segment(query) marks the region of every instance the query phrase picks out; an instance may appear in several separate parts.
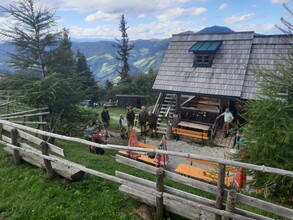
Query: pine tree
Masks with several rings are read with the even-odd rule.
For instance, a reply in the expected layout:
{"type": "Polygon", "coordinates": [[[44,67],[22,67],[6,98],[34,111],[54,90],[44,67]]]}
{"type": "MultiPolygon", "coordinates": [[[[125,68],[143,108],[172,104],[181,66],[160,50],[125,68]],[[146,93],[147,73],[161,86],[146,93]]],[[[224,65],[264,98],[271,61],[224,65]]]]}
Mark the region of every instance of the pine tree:
{"type": "Polygon", "coordinates": [[[11,42],[15,47],[16,52],[7,54],[10,56],[10,63],[15,67],[21,70],[28,70],[35,73],[40,73],[44,79],[45,75],[46,77],[47,57],[50,52],[48,49],[56,45],[59,32],[55,30],[55,12],[47,8],[39,7],[36,6],[37,0],[20,0],[11,5],[7,8],[0,6],[1,9],[17,22],[16,24],[12,23],[2,23],[0,30],[0,35],[2,39],[11,42]]]}
{"type": "Polygon", "coordinates": [[[130,52],[134,47],[134,45],[129,42],[127,31],[129,27],[127,27],[127,23],[125,19],[124,14],[122,14],[119,29],[120,31],[122,36],[121,40],[116,39],[117,43],[114,43],[113,46],[118,49],[116,56],[116,59],[120,62],[122,63],[120,68],[118,71],[121,77],[121,81],[125,81],[128,77],[129,75],[130,67],[129,62],[130,52]]]}

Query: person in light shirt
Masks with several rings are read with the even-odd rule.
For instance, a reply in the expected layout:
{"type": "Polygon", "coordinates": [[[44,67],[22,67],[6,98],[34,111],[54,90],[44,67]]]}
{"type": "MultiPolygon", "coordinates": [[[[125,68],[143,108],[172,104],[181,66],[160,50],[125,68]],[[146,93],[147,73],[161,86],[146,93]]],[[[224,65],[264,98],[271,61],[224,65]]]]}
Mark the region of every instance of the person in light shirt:
{"type": "Polygon", "coordinates": [[[234,118],[232,114],[229,110],[229,108],[226,108],[225,111],[226,112],[224,112],[218,116],[217,117],[216,119],[218,120],[221,116],[224,116],[224,123],[223,127],[224,133],[224,137],[227,138],[229,134],[230,125],[234,118]]]}

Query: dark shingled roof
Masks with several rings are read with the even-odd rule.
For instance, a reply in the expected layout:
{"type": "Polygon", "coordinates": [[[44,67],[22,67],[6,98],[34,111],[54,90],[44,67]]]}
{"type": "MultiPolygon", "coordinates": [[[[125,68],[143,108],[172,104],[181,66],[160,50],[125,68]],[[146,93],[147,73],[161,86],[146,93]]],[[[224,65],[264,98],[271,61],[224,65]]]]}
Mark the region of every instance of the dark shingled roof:
{"type": "Polygon", "coordinates": [[[284,62],[284,57],[288,57],[288,51],[293,43],[292,37],[288,42],[288,37],[281,35],[264,36],[257,35],[253,32],[233,32],[235,33],[213,34],[188,34],[184,35],[180,34],[172,36],[170,44],[153,86],[153,90],[171,93],[179,93],[191,95],[196,95],[215,96],[236,98],[249,99],[253,99],[257,90],[256,79],[253,71],[257,69],[273,69],[278,64],[284,62]],[[194,61],[194,54],[188,50],[199,41],[222,41],[221,45],[216,53],[211,67],[193,67],[194,61]]]}

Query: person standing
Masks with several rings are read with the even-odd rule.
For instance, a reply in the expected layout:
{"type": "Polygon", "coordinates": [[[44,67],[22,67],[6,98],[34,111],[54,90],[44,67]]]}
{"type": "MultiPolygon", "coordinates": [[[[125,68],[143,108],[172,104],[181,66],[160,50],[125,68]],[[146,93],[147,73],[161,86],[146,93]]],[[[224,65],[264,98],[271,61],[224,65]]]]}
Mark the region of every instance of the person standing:
{"type": "Polygon", "coordinates": [[[142,106],[138,116],[138,119],[141,131],[140,135],[143,136],[141,135],[146,135],[146,127],[147,117],[148,115],[146,111],[145,106],[142,106]]]}
{"type": "Polygon", "coordinates": [[[234,118],[232,114],[229,110],[229,108],[226,108],[225,111],[226,112],[224,112],[215,118],[218,120],[221,116],[224,116],[224,123],[223,127],[224,133],[224,137],[227,138],[229,134],[230,125],[234,118]]]}
{"type": "Polygon", "coordinates": [[[153,113],[151,112],[153,111],[149,111],[148,113],[148,117],[149,129],[151,133],[151,137],[153,137],[153,133],[155,133],[156,137],[158,137],[157,128],[157,119],[158,119],[156,115],[153,113]]]}
{"type": "MultiPolygon", "coordinates": [[[[173,117],[170,121],[171,130],[173,128],[178,128],[178,124],[179,124],[181,118],[180,117],[180,116],[177,111],[175,113],[174,111],[173,117]]],[[[174,136],[177,142],[179,139],[179,135],[176,133],[174,133],[174,136]]]]}
{"type": "Polygon", "coordinates": [[[123,116],[121,113],[119,120],[120,134],[121,139],[124,139],[126,137],[125,134],[126,129],[125,126],[125,121],[123,116]]]}
{"type": "Polygon", "coordinates": [[[126,133],[128,137],[128,133],[131,132],[132,129],[134,125],[135,115],[135,114],[132,109],[132,106],[129,106],[128,109],[127,116],[126,114],[127,126],[127,131],[126,133]]]}
{"type": "Polygon", "coordinates": [[[102,122],[103,122],[104,132],[105,137],[108,138],[109,136],[109,131],[110,117],[109,112],[107,106],[104,106],[104,108],[101,114],[102,122]]]}

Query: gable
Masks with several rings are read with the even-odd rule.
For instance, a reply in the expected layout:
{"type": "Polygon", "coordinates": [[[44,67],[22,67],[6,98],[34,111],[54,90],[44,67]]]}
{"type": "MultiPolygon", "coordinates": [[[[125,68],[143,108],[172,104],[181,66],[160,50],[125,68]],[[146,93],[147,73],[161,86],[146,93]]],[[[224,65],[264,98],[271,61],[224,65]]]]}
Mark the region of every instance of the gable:
{"type": "Polygon", "coordinates": [[[283,58],[278,55],[286,56],[288,52],[288,43],[284,43],[279,36],[255,36],[253,32],[238,32],[226,34],[201,34],[173,35],[168,49],[153,86],[153,90],[171,93],[178,93],[190,95],[213,96],[228,98],[234,98],[249,99],[254,98],[257,90],[257,86],[254,71],[257,68],[274,68],[277,62],[282,62],[283,58]],[[216,47],[212,47],[214,52],[213,62],[210,67],[206,67],[194,66],[194,51],[199,53],[207,50],[212,41],[221,41],[221,45],[215,50],[216,47]],[[206,49],[200,49],[202,45],[206,49]],[[199,42],[210,42],[208,43],[197,43],[199,42]]]}
{"type": "Polygon", "coordinates": [[[173,35],[169,48],[162,63],[157,77],[153,86],[153,90],[171,92],[175,92],[193,95],[213,95],[229,97],[240,97],[243,85],[251,47],[253,38],[253,32],[248,33],[218,34],[206,34],[202,35],[198,34],[188,35],[173,35]],[[221,45],[216,52],[214,58],[212,67],[193,67],[194,54],[188,51],[199,41],[222,41],[221,45]]]}

